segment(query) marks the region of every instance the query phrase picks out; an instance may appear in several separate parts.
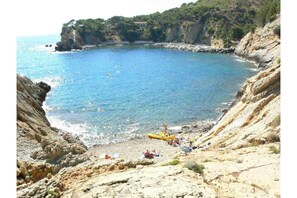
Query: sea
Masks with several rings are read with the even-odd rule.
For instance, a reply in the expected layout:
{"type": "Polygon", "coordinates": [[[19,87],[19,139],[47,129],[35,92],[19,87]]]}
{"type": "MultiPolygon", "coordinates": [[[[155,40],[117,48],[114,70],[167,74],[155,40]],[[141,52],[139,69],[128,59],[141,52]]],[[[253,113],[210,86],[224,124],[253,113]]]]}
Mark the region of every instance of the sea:
{"type": "Polygon", "coordinates": [[[154,133],[162,130],[162,124],[165,123],[172,128],[207,120],[214,121],[220,117],[222,109],[227,108],[234,99],[236,93],[241,87],[246,79],[252,76],[257,72],[255,65],[233,55],[191,52],[165,49],[141,45],[107,46],[89,50],[65,52],[54,52],[54,46],[60,39],[60,35],[49,35],[51,36],[17,37],[17,59],[16,72],[29,78],[34,82],[47,82],[52,88],[48,94],[43,105],[48,119],[53,126],[77,135],[87,146],[97,145],[123,141],[144,136],[148,133],[154,133]],[[53,45],[48,48],[44,45],[53,45]]]}

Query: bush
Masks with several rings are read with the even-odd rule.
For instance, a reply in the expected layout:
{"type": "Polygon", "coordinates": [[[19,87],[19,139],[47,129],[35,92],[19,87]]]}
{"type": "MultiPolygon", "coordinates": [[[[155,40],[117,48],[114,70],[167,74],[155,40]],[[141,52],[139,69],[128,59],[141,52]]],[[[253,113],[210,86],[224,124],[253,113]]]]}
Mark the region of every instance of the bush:
{"type": "Polygon", "coordinates": [[[169,165],[176,165],[180,163],[179,159],[174,159],[173,161],[169,162],[169,165]]]}
{"type": "Polygon", "coordinates": [[[263,27],[266,23],[273,21],[280,12],[280,0],[266,0],[261,8],[257,14],[257,21],[259,25],[263,27]]]}
{"type": "Polygon", "coordinates": [[[281,120],[279,119],[281,119],[280,116],[281,115],[279,115],[275,117],[274,120],[268,125],[270,126],[274,128],[275,128],[280,125],[281,120]]]}
{"type": "Polygon", "coordinates": [[[201,173],[199,174],[203,173],[204,168],[205,169],[204,165],[200,164],[198,164],[194,161],[190,160],[192,161],[188,161],[185,165],[186,169],[187,167],[188,169],[193,171],[197,173],[201,173]]]}
{"type": "Polygon", "coordinates": [[[244,35],[244,31],[239,27],[232,27],[231,30],[231,35],[232,39],[236,40],[240,40],[244,35]]]}
{"type": "Polygon", "coordinates": [[[176,165],[180,164],[180,162],[178,158],[177,159],[173,159],[173,160],[163,165],[164,166],[172,165],[176,165]]]}
{"type": "Polygon", "coordinates": [[[271,146],[270,145],[269,150],[273,152],[271,153],[278,154],[280,153],[280,147],[278,150],[275,146],[271,146]]]}
{"type": "Polygon", "coordinates": [[[271,133],[267,136],[267,140],[269,143],[280,142],[280,138],[279,135],[272,133],[271,133]]]}

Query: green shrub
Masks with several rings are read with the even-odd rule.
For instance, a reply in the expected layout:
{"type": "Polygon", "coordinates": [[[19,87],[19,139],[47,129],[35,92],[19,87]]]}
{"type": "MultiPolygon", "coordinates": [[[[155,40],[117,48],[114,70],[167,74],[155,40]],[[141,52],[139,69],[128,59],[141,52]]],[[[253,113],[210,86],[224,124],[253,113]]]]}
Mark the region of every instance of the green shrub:
{"type": "Polygon", "coordinates": [[[232,27],[231,30],[231,35],[232,39],[236,40],[240,40],[244,35],[244,31],[239,27],[232,27]]]}
{"type": "Polygon", "coordinates": [[[169,162],[169,165],[176,165],[180,163],[179,159],[174,159],[173,161],[169,162]]]}
{"type": "Polygon", "coordinates": [[[180,160],[177,158],[178,159],[173,159],[173,160],[165,164],[162,165],[164,166],[172,165],[176,165],[180,164],[180,160]]]}
{"type": "Polygon", "coordinates": [[[278,150],[275,146],[271,146],[270,145],[269,150],[273,152],[271,153],[278,154],[280,153],[280,147],[278,150]]]}
{"type": "Polygon", "coordinates": [[[55,192],[55,191],[51,189],[47,189],[47,194],[52,196],[52,197],[56,198],[60,197],[59,192],[55,192]]]}
{"type": "Polygon", "coordinates": [[[281,120],[279,119],[281,119],[280,116],[281,115],[279,115],[275,117],[274,120],[268,125],[270,126],[274,128],[275,128],[280,125],[281,120]]]}
{"type": "Polygon", "coordinates": [[[273,21],[280,12],[280,0],[265,0],[262,7],[261,8],[258,12],[257,15],[257,21],[259,25],[263,27],[266,23],[273,21]]]}
{"type": "Polygon", "coordinates": [[[188,161],[185,165],[186,169],[187,167],[188,169],[193,171],[197,173],[201,173],[199,174],[203,173],[204,168],[205,169],[204,165],[200,164],[198,164],[194,161],[190,160],[192,161],[188,161]]]}

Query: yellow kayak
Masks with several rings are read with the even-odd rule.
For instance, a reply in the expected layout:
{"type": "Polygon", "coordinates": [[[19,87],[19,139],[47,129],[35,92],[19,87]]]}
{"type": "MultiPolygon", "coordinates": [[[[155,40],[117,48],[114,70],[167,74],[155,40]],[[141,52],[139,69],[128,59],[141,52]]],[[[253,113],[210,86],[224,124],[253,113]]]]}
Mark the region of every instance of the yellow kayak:
{"type": "Polygon", "coordinates": [[[170,136],[164,134],[166,133],[163,132],[158,132],[160,133],[153,134],[149,133],[151,134],[147,134],[149,138],[158,139],[166,141],[166,140],[170,139],[174,139],[176,137],[173,135],[168,135],[170,136]]]}

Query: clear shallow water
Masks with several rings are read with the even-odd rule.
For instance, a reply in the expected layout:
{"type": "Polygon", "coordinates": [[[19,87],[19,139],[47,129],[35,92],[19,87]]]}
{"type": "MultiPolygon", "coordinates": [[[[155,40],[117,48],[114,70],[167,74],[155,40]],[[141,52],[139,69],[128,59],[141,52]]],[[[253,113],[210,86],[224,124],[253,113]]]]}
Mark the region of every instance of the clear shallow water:
{"type": "Polygon", "coordinates": [[[191,123],[198,120],[217,119],[221,113],[217,109],[225,106],[225,104],[233,100],[235,94],[245,79],[255,74],[252,64],[238,59],[234,56],[218,54],[186,52],[145,47],[126,46],[122,47],[109,47],[82,51],[61,53],[53,52],[53,48],[46,48],[44,44],[53,44],[60,39],[59,36],[49,36],[45,37],[27,37],[17,39],[17,72],[30,78],[35,82],[43,80],[53,87],[46,100],[45,107],[49,120],[52,125],[74,133],[81,136],[88,146],[92,145],[117,141],[154,131],[159,131],[163,123],[168,123],[170,127],[191,123]]]}

